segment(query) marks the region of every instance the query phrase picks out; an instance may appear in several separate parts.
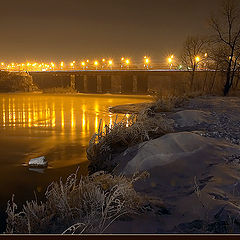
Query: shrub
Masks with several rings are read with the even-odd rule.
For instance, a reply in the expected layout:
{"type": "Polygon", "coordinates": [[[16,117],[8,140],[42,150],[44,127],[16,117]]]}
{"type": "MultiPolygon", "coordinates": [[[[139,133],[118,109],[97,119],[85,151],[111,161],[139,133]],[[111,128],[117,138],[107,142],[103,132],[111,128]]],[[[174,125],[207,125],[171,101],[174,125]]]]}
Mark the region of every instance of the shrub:
{"type": "Polygon", "coordinates": [[[154,138],[159,137],[168,133],[173,132],[173,126],[171,121],[160,116],[156,117],[154,116],[154,112],[149,108],[145,109],[137,115],[131,115],[129,118],[125,117],[121,121],[117,122],[117,118],[113,125],[106,125],[104,129],[100,121],[98,132],[94,134],[89,143],[87,150],[87,157],[90,162],[89,169],[91,173],[101,170],[111,172],[117,164],[112,161],[112,155],[125,151],[129,147],[133,146],[137,144],[154,138]]]}
{"type": "Polygon", "coordinates": [[[130,179],[123,176],[114,176],[103,172],[99,172],[90,176],[78,178],[76,173],[69,176],[65,183],[61,181],[50,184],[46,191],[46,202],[37,203],[37,201],[26,202],[21,212],[16,213],[17,207],[13,200],[8,202],[7,211],[8,216],[7,223],[6,234],[33,234],[62,233],[66,234],[89,233],[103,233],[107,227],[122,215],[136,213],[141,206],[142,202],[140,197],[134,189],[133,184],[136,181],[147,176],[147,173],[137,174],[130,179]]]}
{"type": "Polygon", "coordinates": [[[14,72],[0,71],[0,91],[5,92],[12,92],[19,91],[28,92],[38,90],[37,86],[33,83],[33,81],[32,76],[25,72],[18,72],[16,73],[14,72]]]}

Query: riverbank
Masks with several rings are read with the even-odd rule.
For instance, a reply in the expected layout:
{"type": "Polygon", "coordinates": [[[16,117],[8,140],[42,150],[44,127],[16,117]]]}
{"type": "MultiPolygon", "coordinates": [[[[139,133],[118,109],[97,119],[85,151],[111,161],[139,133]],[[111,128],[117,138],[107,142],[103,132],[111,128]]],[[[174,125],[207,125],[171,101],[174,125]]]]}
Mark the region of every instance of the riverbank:
{"type": "MultiPolygon", "coordinates": [[[[118,164],[114,174],[123,174],[127,176],[139,171],[146,171],[151,175],[148,179],[135,185],[135,189],[147,202],[141,215],[135,215],[118,220],[107,229],[107,233],[240,233],[239,225],[240,187],[240,98],[234,97],[199,97],[182,102],[180,106],[174,108],[169,112],[154,112],[151,117],[156,118],[160,116],[174,121],[174,132],[129,148],[112,160],[118,164]]],[[[135,113],[141,109],[142,104],[119,106],[114,108],[114,112],[135,113]]]]}
{"type": "MultiPolygon", "coordinates": [[[[156,234],[165,233],[239,233],[240,177],[240,153],[239,140],[240,98],[208,97],[198,97],[193,99],[170,99],[165,106],[163,101],[152,103],[123,104],[125,113],[140,113],[136,117],[128,116],[120,122],[109,121],[112,125],[101,124],[106,129],[104,134],[100,126],[94,127],[95,132],[98,128],[97,138],[93,137],[87,149],[87,157],[91,162],[90,156],[97,157],[95,165],[90,172],[99,172],[92,176],[88,176],[84,181],[97,187],[84,190],[89,195],[96,194],[95,201],[86,200],[85,203],[90,212],[83,212],[86,216],[99,214],[100,218],[94,218],[94,228],[85,228],[78,216],[70,223],[57,222],[59,228],[49,227],[56,223],[54,219],[62,217],[62,207],[58,210],[58,203],[55,199],[61,198],[62,194],[69,197],[65,198],[64,203],[70,210],[63,213],[75,215],[76,204],[83,199],[84,195],[77,201],[73,200],[78,187],[69,185],[71,176],[61,188],[64,192],[58,191],[61,182],[54,185],[53,192],[60,193],[50,198],[51,208],[48,200],[42,205],[48,209],[36,220],[41,222],[42,218],[50,220],[46,223],[48,233],[61,233],[72,225],[79,227],[78,231],[86,233],[99,233],[99,226],[107,226],[101,222],[103,212],[95,210],[105,208],[108,194],[118,191],[116,202],[122,206],[127,202],[131,203],[132,195],[136,196],[137,201],[133,201],[134,209],[128,209],[125,215],[120,208],[113,217],[115,221],[104,229],[104,233],[152,233],[156,234]],[[144,180],[138,178],[137,172],[142,173],[146,172],[150,175],[144,180]],[[110,169],[108,175],[97,171],[110,169]],[[53,215],[46,215],[53,210],[53,215]],[[124,176],[118,181],[119,175],[124,176]],[[54,215],[53,219],[47,218],[54,215]]],[[[20,228],[29,214],[28,210],[22,217],[13,233],[26,232],[26,226],[20,228]]],[[[31,228],[31,233],[46,233],[46,229],[31,228]]],[[[33,212],[38,211],[37,203],[33,202],[34,207],[33,212]]],[[[110,208],[116,212],[114,199],[110,208]]],[[[118,111],[122,111],[122,107],[118,107],[118,111]]],[[[10,221],[10,229],[14,221],[10,221]]],[[[7,210],[11,214],[11,207],[7,210]]],[[[86,117],[83,122],[86,126],[86,117]]],[[[100,118],[97,114],[95,120],[100,118]]],[[[33,224],[37,222],[32,218],[33,224]]],[[[27,208],[31,209],[30,204],[27,208]]]]}

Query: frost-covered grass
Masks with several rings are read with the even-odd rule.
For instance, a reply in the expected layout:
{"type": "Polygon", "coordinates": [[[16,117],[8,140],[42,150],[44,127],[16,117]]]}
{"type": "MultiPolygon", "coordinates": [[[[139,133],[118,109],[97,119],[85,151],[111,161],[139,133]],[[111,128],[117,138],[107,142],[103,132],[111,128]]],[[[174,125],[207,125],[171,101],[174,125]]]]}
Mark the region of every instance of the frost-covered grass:
{"type": "Polygon", "coordinates": [[[140,209],[142,202],[141,198],[134,189],[133,184],[136,181],[147,176],[147,173],[137,174],[130,179],[123,176],[114,176],[103,172],[99,172],[90,176],[78,178],[77,173],[70,175],[65,182],[61,181],[50,184],[46,191],[46,201],[42,202],[32,201],[26,202],[21,211],[17,212],[17,206],[13,200],[8,202],[7,211],[8,216],[7,223],[6,234],[46,234],[50,233],[63,234],[96,233],[103,233],[108,226],[121,216],[135,213],[140,209]]]}
{"type": "Polygon", "coordinates": [[[112,159],[112,155],[118,153],[122,152],[128,148],[142,142],[147,141],[154,138],[159,137],[168,133],[173,132],[172,123],[171,121],[160,116],[157,118],[154,117],[154,113],[150,108],[145,109],[137,115],[132,115],[128,118],[126,117],[119,122],[116,120],[112,125],[102,126],[101,122],[97,133],[94,134],[89,143],[87,150],[87,156],[90,163],[89,169],[92,173],[100,170],[104,170],[110,172],[114,169],[115,165],[112,159]]]}

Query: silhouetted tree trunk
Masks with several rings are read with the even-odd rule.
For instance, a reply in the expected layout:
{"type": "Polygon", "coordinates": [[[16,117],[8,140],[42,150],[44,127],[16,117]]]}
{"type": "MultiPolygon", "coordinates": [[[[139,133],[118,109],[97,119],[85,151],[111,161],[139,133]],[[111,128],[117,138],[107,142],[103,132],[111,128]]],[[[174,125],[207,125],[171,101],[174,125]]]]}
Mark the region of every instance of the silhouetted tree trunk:
{"type": "Polygon", "coordinates": [[[194,87],[194,83],[195,73],[199,65],[206,57],[204,57],[205,53],[206,53],[207,49],[208,40],[201,38],[197,36],[188,36],[183,46],[183,51],[181,56],[181,60],[182,64],[190,73],[190,90],[195,90],[194,87]]]}
{"type": "Polygon", "coordinates": [[[239,4],[238,0],[224,0],[220,13],[218,17],[212,16],[210,20],[210,25],[213,30],[215,34],[214,39],[214,44],[220,49],[224,49],[225,55],[220,58],[222,62],[221,66],[223,71],[226,72],[226,79],[223,91],[225,97],[229,92],[233,85],[234,80],[240,55],[240,13],[239,4]]]}

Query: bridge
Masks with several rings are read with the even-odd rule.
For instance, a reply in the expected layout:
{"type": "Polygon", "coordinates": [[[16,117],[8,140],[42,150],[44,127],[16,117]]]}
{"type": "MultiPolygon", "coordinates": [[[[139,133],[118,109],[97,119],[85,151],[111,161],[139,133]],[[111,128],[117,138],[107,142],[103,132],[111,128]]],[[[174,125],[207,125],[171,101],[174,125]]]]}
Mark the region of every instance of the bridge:
{"type": "MultiPolygon", "coordinates": [[[[30,74],[33,78],[34,83],[37,84],[40,89],[46,89],[60,87],[71,87],[80,93],[113,93],[120,94],[118,93],[127,94],[147,94],[151,90],[159,91],[165,89],[177,90],[186,88],[189,82],[190,74],[188,71],[172,70],[81,70],[71,71],[59,71],[37,72],[30,72],[30,74]]],[[[197,71],[195,74],[195,81],[204,88],[206,84],[211,85],[217,78],[217,82],[221,81],[223,77],[221,74],[214,71],[197,71]]]]}

